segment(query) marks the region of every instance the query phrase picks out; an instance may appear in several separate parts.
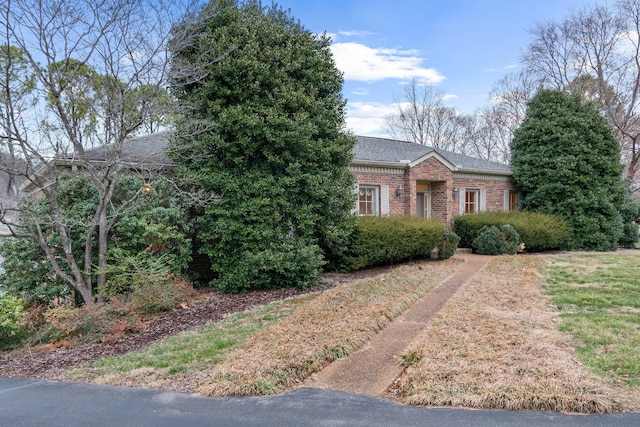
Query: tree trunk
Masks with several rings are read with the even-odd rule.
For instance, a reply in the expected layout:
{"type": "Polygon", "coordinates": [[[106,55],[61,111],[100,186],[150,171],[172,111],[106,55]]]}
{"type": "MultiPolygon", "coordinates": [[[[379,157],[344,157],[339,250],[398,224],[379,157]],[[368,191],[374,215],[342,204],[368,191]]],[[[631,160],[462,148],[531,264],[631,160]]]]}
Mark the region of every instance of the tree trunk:
{"type": "Polygon", "coordinates": [[[107,271],[106,273],[107,264],[107,260],[106,256],[107,252],[108,222],[106,209],[102,209],[99,219],[98,230],[98,267],[97,288],[98,302],[104,302],[104,288],[106,283],[107,271]]]}

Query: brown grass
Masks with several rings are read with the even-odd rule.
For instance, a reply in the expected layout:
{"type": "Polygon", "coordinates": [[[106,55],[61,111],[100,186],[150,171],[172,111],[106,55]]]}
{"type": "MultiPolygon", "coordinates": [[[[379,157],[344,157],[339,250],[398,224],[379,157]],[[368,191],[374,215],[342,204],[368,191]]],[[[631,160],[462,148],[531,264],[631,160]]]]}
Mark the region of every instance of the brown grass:
{"type": "Polygon", "coordinates": [[[405,353],[413,361],[397,383],[395,392],[400,395],[405,403],[417,405],[454,406],[516,410],[546,410],[585,413],[605,413],[634,408],[631,398],[614,385],[587,372],[577,360],[565,337],[557,329],[557,314],[540,292],[537,269],[544,262],[541,257],[529,256],[496,257],[463,287],[435,317],[424,334],[411,345],[405,353]]]}
{"type": "Polygon", "coordinates": [[[410,305],[451,274],[460,264],[459,259],[436,262],[426,262],[400,267],[383,277],[368,279],[328,291],[302,304],[287,318],[261,331],[252,338],[246,346],[228,355],[226,361],[209,372],[209,380],[198,389],[198,393],[209,396],[238,396],[271,394],[297,384],[332,361],[349,354],[366,342],[370,337],[400,314],[410,305]]]}

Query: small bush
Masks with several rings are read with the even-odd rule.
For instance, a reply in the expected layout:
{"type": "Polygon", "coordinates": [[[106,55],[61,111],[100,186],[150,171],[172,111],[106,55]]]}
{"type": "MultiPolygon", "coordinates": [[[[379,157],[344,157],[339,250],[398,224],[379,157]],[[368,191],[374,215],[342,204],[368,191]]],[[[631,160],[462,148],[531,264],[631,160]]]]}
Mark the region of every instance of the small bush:
{"type": "Polygon", "coordinates": [[[454,255],[459,244],[460,238],[457,234],[453,232],[447,231],[444,235],[443,239],[438,247],[438,259],[442,260],[450,258],[454,255]]]}
{"type": "Polygon", "coordinates": [[[514,227],[520,238],[520,242],[524,244],[527,251],[537,251],[560,248],[565,245],[570,234],[570,228],[566,221],[558,217],[544,214],[529,212],[514,211],[510,212],[485,212],[476,214],[462,215],[455,218],[455,230],[461,239],[459,246],[470,248],[473,241],[482,227],[493,225],[498,226],[508,224],[514,227]]]}
{"type": "Polygon", "coordinates": [[[133,312],[141,314],[149,314],[172,310],[181,304],[189,301],[195,296],[195,291],[189,282],[172,275],[169,275],[164,277],[154,276],[149,276],[147,280],[137,284],[131,294],[131,308],[133,312]]]}
{"type": "Polygon", "coordinates": [[[438,221],[427,220],[416,217],[360,217],[347,255],[342,262],[342,271],[353,271],[370,266],[390,264],[416,259],[423,259],[428,258],[433,250],[442,242],[446,230],[443,224],[438,221]]]}
{"type": "Polygon", "coordinates": [[[10,346],[15,341],[19,339],[23,328],[20,322],[24,313],[24,308],[22,300],[9,295],[2,295],[0,298],[0,348],[5,348],[10,346]]]}
{"type": "MultiPolygon", "coordinates": [[[[46,309],[42,315],[42,322],[33,323],[33,334],[31,340],[40,344],[58,342],[64,340],[83,342],[115,342],[126,335],[126,333],[140,331],[143,327],[141,320],[131,312],[131,305],[120,299],[114,299],[108,303],[89,306],[77,307],[69,305],[58,306],[46,309]]],[[[36,307],[36,312],[40,309],[36,307]]]]}
{"type": "Polygon", "coordinates": [[[477,238],[472,242],[473,252],[484,255],[493,255],[516,254],[519,244],[519,236],[515,229],[509,225],[503,225],[499,226],[484,226],[479,232],[477,238]]]}

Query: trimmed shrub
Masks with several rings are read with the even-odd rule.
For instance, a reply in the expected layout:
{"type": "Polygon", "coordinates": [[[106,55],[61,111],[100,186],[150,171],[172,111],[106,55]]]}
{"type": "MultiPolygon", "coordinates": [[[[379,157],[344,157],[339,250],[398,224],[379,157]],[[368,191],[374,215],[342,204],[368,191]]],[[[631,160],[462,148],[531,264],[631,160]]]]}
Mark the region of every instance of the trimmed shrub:
{"type": "Polygon", "coordinates": [[[499,226],[486,226],[481,229],[472,243],[473,252],[484,255],[493,255],[516,254],[519,244],[519,237],[517,231],[510,225],[507,224],[499,226]]]}
{"type": "Polygon", "coordinates": [[[560,218],[555,216],[530,212],[514,211],[510,212],[486,212],[455,217],[455,230],[461,239],[459,246],[468,248],[472,247],[472,242],[478,235],[481,228],[492,225],[498,226],[508,224],[512,226],[519,235],[520,243],[524,243],[526,250],[532,252],[551,249],[557,249],[563,247],[570,235],[570,228],[567,222],[560,218]]]}
{"type": "Polygon", "coordinates": [[[440,245],[443,240],[446,231],[444,226],[441,222],[414,217],[360,217],[347,256],[343,259],[341,271],[353,271],[370,266],[390,264],[416,259],[428,259],[432,251],[440,245]]]}
{"type": "Polygon", "coordinates": [[[455,233],[450,231],[446,231],[441,242],[438,247],[438,259],[442,260],[450,258],[455,254],[457,248],[460,241],[460,237],[455,233]]]}

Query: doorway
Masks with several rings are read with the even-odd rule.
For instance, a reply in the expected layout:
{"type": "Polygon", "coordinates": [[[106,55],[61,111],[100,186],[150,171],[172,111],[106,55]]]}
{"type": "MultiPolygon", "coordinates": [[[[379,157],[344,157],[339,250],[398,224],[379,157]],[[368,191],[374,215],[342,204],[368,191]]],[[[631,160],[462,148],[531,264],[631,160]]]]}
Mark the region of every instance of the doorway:
{"type": "Polygon", "coordinates": [[[416,213],[419,217],[423,217],[429,219],[431,218],[431,186],[429,182],[422,182],[418,181],[416,185],[416,213]]]}

